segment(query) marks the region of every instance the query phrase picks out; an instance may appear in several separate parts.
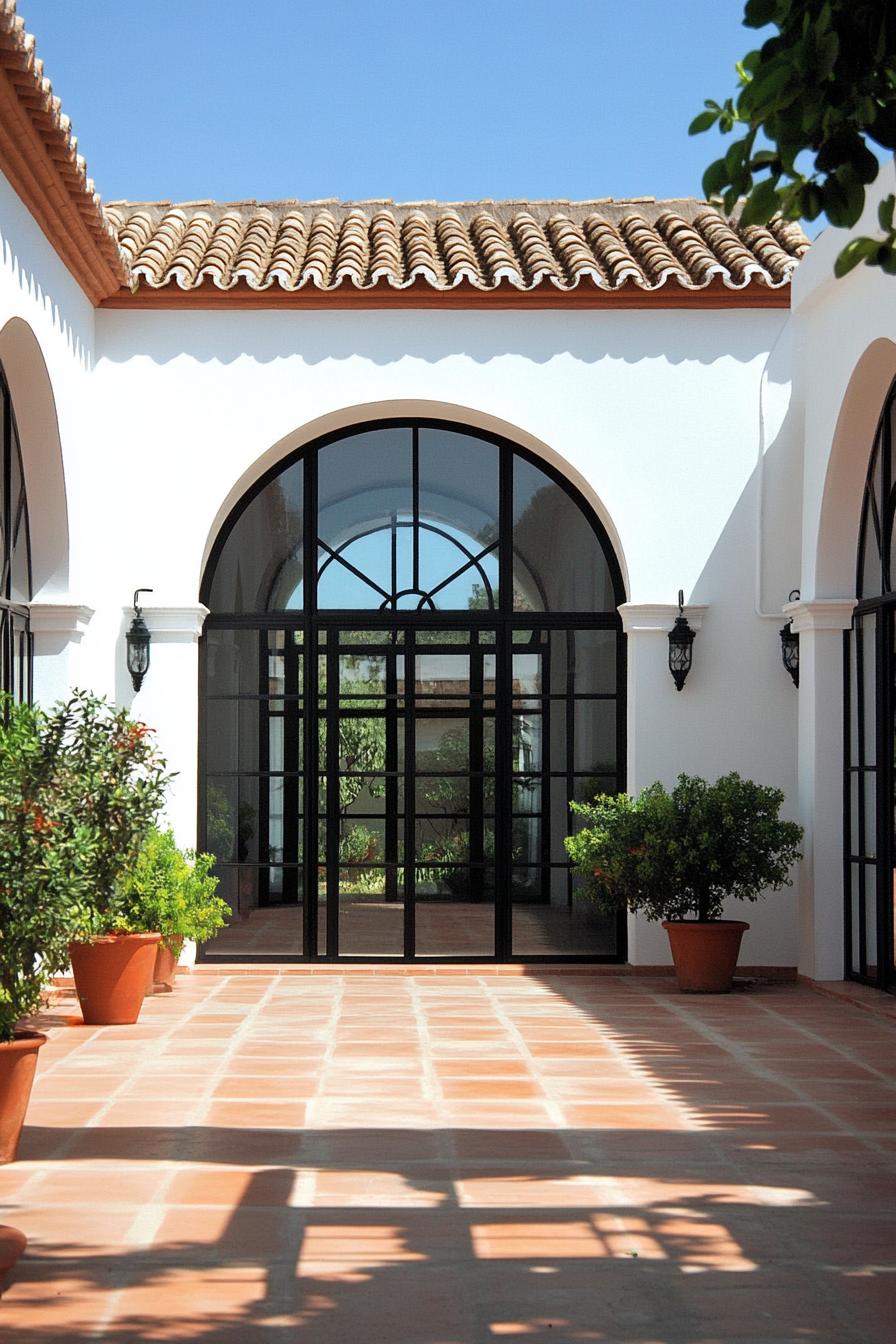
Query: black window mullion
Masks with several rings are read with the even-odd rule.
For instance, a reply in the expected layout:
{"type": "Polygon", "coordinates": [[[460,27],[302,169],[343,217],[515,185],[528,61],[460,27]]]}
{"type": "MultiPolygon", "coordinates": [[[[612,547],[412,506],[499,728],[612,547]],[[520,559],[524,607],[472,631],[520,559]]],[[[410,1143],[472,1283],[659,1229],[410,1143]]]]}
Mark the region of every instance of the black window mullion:
{"type": "Polygon", "coordinates": [[[339,851],[341,826],[339,756],[340,737],[338,644],[332,639],[327,644],[326,657],[327,673],[326,696],[326,793],[327,799],[326,840],[326,899],[327,921],[327,958],[339,957],[339,916],[340,912],[339,851]]]}
{"type": "Polygon", "coordinates": [[[408,626],[405,632],[405,686],[404,737],[405,764],[404,887],[404,957],[411,960],[415,954],[416,845],[415,840],[416,805],[416,760],[415,715],[416,650],[413,626],[408,626]]]}
{"type": "MultiPolygon", "coordinates": [[[[304,803],[302,820],[303,832],[304,919],[304,946],[306,956],[313,960],[318,958],[319,850],[319,701],[318,652],[314,628],[310,617],[306,616],[304,628],[304,677],[303,681],[305,720],[303,762],[304,785],[303,794],[304,803]]],[[[306,584],[306,600],[309,592],[306,584]]]]}
{"type": "Polygon", "coordinates": [[[283,767],[284,771],[283,794],[283,833],[284,839],[283,898],[285,903],[297,903],[299,899],[298,868],[286,865],[288,861],[293,866],[298,853],[301,822],[300,794],[301,786],[299,775],[304,765],[304,751],[300,754],[299,743],[308,732],[302,733],[305,703],[298,700],[300,686],[304,688],[302,673],[303,649],[296,645],[295,630],[287,629],[283,631],[284,648],[285,698],[283,708],[283,767]]]}
{"type": "MultiPolygon", "coordinates": [[[[257,687],[259,698],[259,735],[258,782],[259,846],[257,875],[258,887],[258,902],[260,907],[268,906],[270,898],[270,868],[262,863],[262,856],[270,853],[269,825],[270,821],[269,795],[270,781],[270,705],[267,697],[268,687],[268,632],[258,630],[256,642],[258,665],[257,687]]],[[[243,705],[237,705],[237,722],[242,711],[243,705]]],[[[286,821],[285,792],[284,788],[284,825],[286,821]]],[[[284,737],[286,732],[284,721],[284,737]]]]}
{"type": "Polygon", "coordinates": [[[397,876],[398,872],[398,717],[397,653],[394,643],[389,649],[386,656],[385,755],[385,836],[386,898],[389,902],[399,899],[397,876]]]}
{"type": "Polygon", "coordinates": [[[485,714],[483,665],[485,656],[477,646],[470,649],[470,680],[468,685],[469,699],[469,888],[471,901],[482,902],[484,893],[484,804],[485,782],[484,729],[485,714]]]}

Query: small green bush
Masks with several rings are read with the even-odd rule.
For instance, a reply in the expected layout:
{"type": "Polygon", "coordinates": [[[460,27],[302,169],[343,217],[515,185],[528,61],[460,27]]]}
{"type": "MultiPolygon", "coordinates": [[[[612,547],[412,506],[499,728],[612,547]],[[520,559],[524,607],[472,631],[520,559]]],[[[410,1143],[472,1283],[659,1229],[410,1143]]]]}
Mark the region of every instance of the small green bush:
{"type": "Polygon", "coordinates": [[[230,913],[228,903],[214,894],[219,881],[210,871],[215,862],[213,854],[179,850],[172,831],[153,828],[146,837],[133,866],[119,884],[117,904],[123,921],[130,929],[161,932],[165,945],[173,951],[184,937],[198,943],[206,941],[223,927],[230,913]]]}
{"type": "Polygon", "coordinates": [[[608,911],[624,908],[643,913],[648,920],[720,919],[726,898],[755,901],[766,891],[791,884],[790,869],[800,857],[801,826],[778,816],[785,796],[779,789],[763,786],[731,773],[712,783],[682,774],[670,793],[659,782],[648,787],[636,798],[624,794],[597,796],[591,803],[570,805],[587,823],[565,841],[575,872],[585,879],[582,896],[608,911]]]}

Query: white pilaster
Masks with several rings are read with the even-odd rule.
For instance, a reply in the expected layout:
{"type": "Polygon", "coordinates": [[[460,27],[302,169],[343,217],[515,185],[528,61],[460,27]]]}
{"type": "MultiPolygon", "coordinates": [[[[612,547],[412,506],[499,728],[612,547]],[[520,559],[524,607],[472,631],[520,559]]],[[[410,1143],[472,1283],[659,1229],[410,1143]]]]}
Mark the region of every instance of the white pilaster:
{"type": "MultiPolygon", "coordinates": [[[[179,606],[145,606],[140,609],[151,636],[150,664],[140,691],[133,694],[128,676],[131,713],[156,731],[160,749],[172,771],[178,772],[169,790],[166,815],[182,846],[194,846],[196,840],[198,738],[198,642],[209,610],[201,604],[179,606]]],[[[126,631],[133,615],[132,607],[124,609],[126,631]]]]}
{"type": "MultiPolygon", "coordinates": [[[[618,607],[627,639],[627,755],[626,768],[627,792],[636,794],[659,778],[671,784],[683,766],[675,749],[676,725],[681,725],[682,697],[694,694],[701,654],[699,640],[694,645],[694,668],[682,692],[677,691],[668,667],[668,636],[680,611],[676,603],[625,603],[618,607]]],[[[661,925],[630,915],[628,925],[628,959],[631,964],[654,965],[669,964],[670,956],[667,936],[661,925]]],[[[695,633],[701,629],[707,609],[703,604],[684,607],[684,614],[695,633]]]]}
{"type": "Polygon", "coordinates": [[[855,599],[814,599],[787,604],[783,609],[784,617],[792,617],[794,632],[800,635],[800,663],[798,768],[800,820],[805,832],[799,886],[800,973],[819,980],[842,980],[844,972],[843,905],[843,632],[851,626],[855,599]]]}
{"type": "Polygon", "coordinates": [[[33,638],[34,660],[34,697],[36,702],[48,706],[66,697],[73,687],[79,685],[78,653],[81,640],[94,613],[91,607],[81,604],[35,602],[30,604],[30,627],[33,638]]]}

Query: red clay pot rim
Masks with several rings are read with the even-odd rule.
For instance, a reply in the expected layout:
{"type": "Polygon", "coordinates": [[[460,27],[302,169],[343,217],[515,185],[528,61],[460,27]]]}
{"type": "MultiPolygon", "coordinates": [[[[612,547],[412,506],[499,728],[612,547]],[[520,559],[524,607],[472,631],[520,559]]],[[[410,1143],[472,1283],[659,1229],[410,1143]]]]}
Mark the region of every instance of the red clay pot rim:
{"type": "Polygon", "coordinates": [[[749,929],[751,924],[743,921],[733,920],[713,920],[705,921],[685,919],[679,920],[662,920],[662,927],[666,928],[693,927],[708,928],[719,927],[749,929]]]}
{"type": "Polygon", "coordinates": [[[16,1032],[13,1040],[8,1042],[0,1042],[0,1049],[10,1050],[25,1049],[31,1048],[36,1044],[38,1048],[47,1042],[48,1037],[44,1033],[34,1030],[22,1030],[16,1032]]]}
{"type": "Polygon", "coordinates": [[[137,932],[118,931],[101,935],[86,939],[74,939],[68,946],[92,946],[98,944],[104,944],[119,943],[127,939],[154,943],[160,941],[162,935],[157,932],[137,932]]]}

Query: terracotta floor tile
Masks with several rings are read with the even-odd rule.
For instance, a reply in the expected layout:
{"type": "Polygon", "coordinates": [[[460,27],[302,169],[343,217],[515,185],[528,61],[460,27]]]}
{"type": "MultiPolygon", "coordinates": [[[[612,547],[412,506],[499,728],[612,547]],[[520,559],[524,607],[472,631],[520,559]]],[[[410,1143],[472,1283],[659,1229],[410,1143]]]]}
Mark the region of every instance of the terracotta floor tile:
{"type": "Polygon", "coordinates": [[[251,1130],[262,1128],[273,1128],[287,1130],[304,1127],[307,1104],[296,1101],[239,1100],[235,1101],[214,1101],[208,1107],[202,1123],[207,1126],[251,1130]]]}

